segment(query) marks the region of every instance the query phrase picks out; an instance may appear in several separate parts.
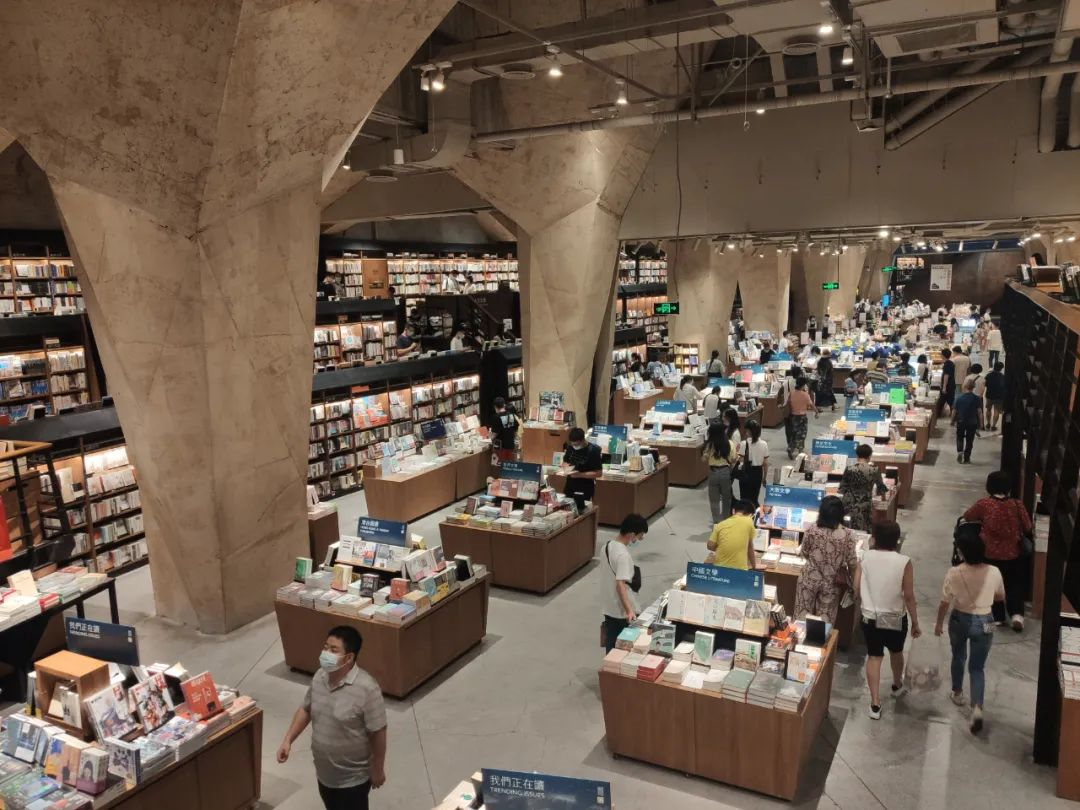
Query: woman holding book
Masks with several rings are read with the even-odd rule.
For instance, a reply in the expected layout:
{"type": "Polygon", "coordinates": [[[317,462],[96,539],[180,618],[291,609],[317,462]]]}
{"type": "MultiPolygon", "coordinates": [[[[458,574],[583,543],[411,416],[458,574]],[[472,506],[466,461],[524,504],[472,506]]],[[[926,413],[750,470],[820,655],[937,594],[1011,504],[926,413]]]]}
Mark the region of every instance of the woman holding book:
{"type": "Polygon", "coordinates": [[[841,499],[835,496],[826,496],[821,502],[816,525],[805,531],[799,554],[807,560],[796,587],[795,615],[797,619],[804,619],[808,614],[818,616],[831,624],[835,623],[840,600],[847,587],[842,583],[850,581],[858,567],[854,538],[850,530],[843,526],[844,508],[841,499]]]}
{"type": "Polygon", "coordinates": [[[871,696],[869,714],[875,720],[881,718],[880,677],[884,654],[888,649],[892,678],[891,695],[899,699],[906,691],[903,680],[904,668],[904,649],[910,621],[912,638],[921,636],[913,583],[913,567],[910,558],[897,552],[901,530],[894,521],[885,521],[874,526],[873,548],[866,551],[854,577],[854,588],[860,595],[862,619],[861,628],[867,647],[866,678],[871,696]]]}
{"type": "Polygon", "coordinates": [[[887,491],[879,468],[871,462],[873,447],[868,444],[860,444],[856,450],[856,463],[847,467],[840,482],[839,491],[845,509],[850,519],[851,528],[858,531],[870,532],[872,525],[872,516],[873,496],[875,491],[880,495],[884,495],[887,491]]]}
{"type": "Polygon", "coordinates": [[[708,428],[707,439],[703,453],[703,457],[709,467],[708,484],[708,494],[713,526],[730,516],[732,499],[731,471],[737,457],[736,451],[728,439],[725,429],[720,424],[711,424],[708,428]]]}

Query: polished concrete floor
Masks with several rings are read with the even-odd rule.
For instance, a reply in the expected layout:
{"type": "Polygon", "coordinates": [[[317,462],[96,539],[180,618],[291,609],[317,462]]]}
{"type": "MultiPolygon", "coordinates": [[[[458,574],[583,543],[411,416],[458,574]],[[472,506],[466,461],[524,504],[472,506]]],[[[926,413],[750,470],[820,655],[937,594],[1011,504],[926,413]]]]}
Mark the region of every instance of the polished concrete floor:
{"type": "MultiPolygon", "coordinates": [[[[493,588],[486,641],[403,701],[388,699],[389,730],[388,783],[373,795],[372,806],[381,810],[429,810],[461,779],[483,766],[580,776],[611,781],[618,810],[654,808],[761,808],[785,803],[642,763],[614,759],[606,752],[597,678],[602,652],[598,645],[600,569],[595,561],[544,598],[493,588]]],[[[1031,764],[1039,623],[1030,621],[1024,635],[999,630],[988,664],[987,727],[977,738],[969,733],[962,712],[950,703],[945,692],[888,700],[882,720],[868,718],[862,645],[839,657],[830,711],[815,748],[813,763],[794,807],[907,810],[1067,806],[1053,796],[1055,771],[1031,764]]],[[[286,668],[272,614],[226,637],[206,637],[155,618],[149,573],[144,569],[122,577],[119,586],[122,620],[136,625],[144,661],[183,661],[190,670],[210,669],[216,680],[238,686],[256,699],[265,713],[262,806],[293,810],[318,807],[307,733],[298,741],[288,764],[277,765],[274,752],[309,679],[286,668]]],[[[988,435],[978,441],[971,466],[956,464],[951,433],[939,433],[926,463],[916,468],[914,503],[900,514],[907,552],[913,557],[920,614],[928,635],[916,644],[948,666],[944,646],[932,636],[933,617],[951,549],[951,528],[959,512],[981,495],[986,473],[996,468],[1001,439],[988,435]]],[[[652,519],[650,534],[634,554],[646,577],[642,596],[649,601],[685,571],[686,561],[703,559],[709,514],[704,490],[671,489],[668,508],[652,519]]],[[[338,500],[342,530],[350,533],[365,510],[363,493],[338,500]]],[[[412,529],[437,540],[440,512],[418,522],[412,529]]],[[[784,460],[782,431],[765,431],[776,461],[784,460]]],[[[811,436],[828,424],[824,415],[811,426],[811,436]]],[[[90,614],[107,618],[103,604],[90,614]]],[[[292,571],[281,571],[281,583],[288,582],[292,571]]],[[[600,542],[614,534],[602,529],[600,542]]]]}

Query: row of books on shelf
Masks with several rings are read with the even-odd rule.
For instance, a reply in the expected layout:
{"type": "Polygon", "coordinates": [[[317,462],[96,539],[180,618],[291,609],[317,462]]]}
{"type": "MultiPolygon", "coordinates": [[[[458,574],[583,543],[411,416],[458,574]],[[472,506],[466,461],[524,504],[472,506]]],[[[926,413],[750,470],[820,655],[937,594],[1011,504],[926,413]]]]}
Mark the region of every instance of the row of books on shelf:
{"type": "Polygon", "coordinates": [[[541,488],[533,498],[536,502],[527,504],[520,508],[514,508],[514,499],[524,499],[517,495],[493,495],[492,489],[499,492],[508,490],[500,483],[505,479],[499,479],[489,485],[489,494],[468,497],[459,511],[444,518],[448,524],[458,525],[539,537],[546,537],[558,532],[570,524],[579,514],[574,500],[548,487],[541,488]]]}
{"type": "Polygon", "coordinates": [[[20,571],[10,575],[6,586],[0,588],[0,631],[34,617],[55,606],[64,604],[105,582],[107,578],[104,573],[91,572],[86,566],[69,566],[35,580],[30,571],[20,571]]]}
{"type": "Polygon", "coordinates": [[[37,396],[47,396],[49,392],[49,386],[46,379],[16,380],[0,383],[0,398],[7,400],[27,398],[37,396]]]}
{"type": "Polygon", "coordinates": [[[130,543],[124,544],[96,555],[95,560],[96,570],[101,573],[114,572],[136,563],[148,557],[148,547],[145,539],[138,539],[130,543]]]}
{"type": "Polygon", "coordinates": [[[85,373],[80,372],[78,373],[70,373],[55,375],[50,378],[50,385],[52,393],[63,393],[71,391],[84,390],[87,388],[87,378],[85,373]]]}
{"type": "Polygon", "coordinates": [[[486,570],[484,566],[474,566],[467,555],[458,555],[450,561],[443,559],[442,548],[416,549],[377,543],[357,537],[342,537],[336,548],[336,564],[322,566],[314,572],[311,558],[298,558],[292,582],[278,589],[276,596],[279,601],[346,617],[396,624],[402,624],[426,612],[486,570]],[[356,567],[375,571],[356,571],[356,567]]]}
{"type": "MultiPolygon", "coordinates": [[[[1059,676],[1063,697],[1070,700],[1080,700],[1080,627],[1062,624],[1059,637],[1059,676]]],[[[1062,614],[1063,621],[1069,619],[1075,621],[1080,620],[1080,616],[1073,614],[1062,614]]]]}
{"type": "Polygon", "coordinates": [[[95,545],[100,545],[115,542],[137,534],[141,534],[144,530],[144,519],[142,513],[139,513],[98,525],[94,527],[94,537],[95,545]]]}
{"type": "Polygon", "coordinates": [[[38,375],[43,375],[47,373],[47,366],[44,352],[39,352],[35,354],[18,354],[0,355],[0,379],[12,377],[38,375]]]}
{"type": "Polygon", "coordinates": [[[669,621],[676,621],[738,633],[757,636],[766,636],[769,630],[770,604],[763,600],[732,598],[677,589],[671,589],[668,594],[667,615],[669,621]]]}
{"type": "Polygon", "coordinates": [[[141,493],[136,489],[114,496],[91,502],[89,506],[90,516],[95,523],[106,519],[113,515],[141,508],[141,493]]]}
{"type": "Polygon", "coordinates": [[[216,734],[255,712],[255,702],[230,687],[216,686],[209,672],[190,676],[181,664],[134,667],[128,680],[115,666],[63,652],[65,664],[75,659],[99,665],[107,685],[91,695],[81,695],[75,680],[66,680],[51,669],[58,655],[39,661],[40,669],[31,676],[32,700],[25,713],[6,716],[0,736],[0,806],[17,810],[75,810],[111,802],[170,765],[196,753],[216,734]]]}

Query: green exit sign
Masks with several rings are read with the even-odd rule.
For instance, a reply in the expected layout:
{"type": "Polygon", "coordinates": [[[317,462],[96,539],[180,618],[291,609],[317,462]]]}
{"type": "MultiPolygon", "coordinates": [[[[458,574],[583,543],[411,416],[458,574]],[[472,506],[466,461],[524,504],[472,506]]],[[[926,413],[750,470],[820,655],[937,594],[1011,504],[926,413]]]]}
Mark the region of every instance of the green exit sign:
{"type": "Polygon", "coordinates": [[[678,302],[663,302],[654,304],[654,315],[677,315],[680,311],[680,306],[678,302]]]}
{"type": "Polygon", "coordinates": [[[890,273],[895,271],[896,269],[895,267],[891,266],[886,266],[881,268],[882,272],[886,273],[890,273]]]}
{"type": "Polygon", "coordinates": [[[827,291],[832,291],[839,290],[840,286],[839,282],[826,282],[822,284],[822,290],[827,291]]]}

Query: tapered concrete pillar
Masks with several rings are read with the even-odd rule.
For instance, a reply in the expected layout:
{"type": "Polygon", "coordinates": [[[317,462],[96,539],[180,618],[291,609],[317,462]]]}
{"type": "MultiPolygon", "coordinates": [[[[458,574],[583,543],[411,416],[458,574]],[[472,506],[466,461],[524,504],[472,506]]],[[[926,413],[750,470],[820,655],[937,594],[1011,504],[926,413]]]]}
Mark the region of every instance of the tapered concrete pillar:
{"type": "Polygon", "coordinates": [[[739,269],[744,260],[743,256],[734,252],[718,255],[709,240],[695,240],[666,241],[662,246],[668,255],[668,299],[680,302],[680,315],[669,317],[669,335],[672,342],[697,344],[705,357],[710,356],[713,350],[720,350],[722,359],[727,357],[727,340],[731,311],[739,278],[739,269]]]}
{"type": "Polygon", "coordinates": [[[745,325],[748,331],[768,331],[778,336],[788,327],[791,286],[792,258],[790,253],[777,254],[769,249],[764,256],[751,252],[742,254],[742,259],[739,265],[738,283],[745,325]]]}
{"type": "Polygon", "coordinates": [[[803,250],[792,256],[792,322],[801,330],[810,314],[820,321],[827,313],[834,317],[838,315],[846,317],[852,313],[866,257],[866,248],[852,246],[838,256],[830,254],[825,256],[814,250],[803,250]],[[833,291],[822,290],[822,284],[837,282],[840,288],[833,291]]]}
{"type": "Polygon", "coordinates": [[[883,267],[891,266],[893,262],[893,251],[889,249],[869,249],[863,263],[863,270],[859,280],[858,294],[861,297],[877,303],[888,290],[892,279],[891,273],[882,272],[883,267]]]}
{"type": "Polygon", "coordinates": [[[180,4],[149,0],[8,0],[0,6],[0,123],[18,138],[50,177],[71,248],[78,260],[90,318],[140,482],[158,613],[210,632],[228,631],[270,610],[274,589],[307,546],[304,503],[319,193],[336,168],[347,144],[379,96],[451,6],[451,0],[306,0],[269,4],[252,0],[192,0],[180,4]],[[40,51],[41,42],[60,42],[65,47],[40,51]]]}
{"type": "MultiPolygon", "coordinates": [[[[618,231],[623,214],[661,134],[659,126],[546,137],[498,145],[477,144],[475,153],[452,168],[456,175],[516,223],[518,231],[525,374],[528,402],[533,405],[540,390],[562,391],[583,424],[591,392],[595,397],[597,414],[607,414],[613,330],[610,312],[614,309],[617,286],[618,231]]],[[[564,69],[565,76],[556,82],[539,80],[526,83],[489,80],[472,85],[473,105],[494,129],[517,128],[579,117],[613,88],[608,78],[581,64],[564,69]]],[[[675,85],[674,53],[666,51],[635,56],[633,76],[662,89],[675,85]]]]}

